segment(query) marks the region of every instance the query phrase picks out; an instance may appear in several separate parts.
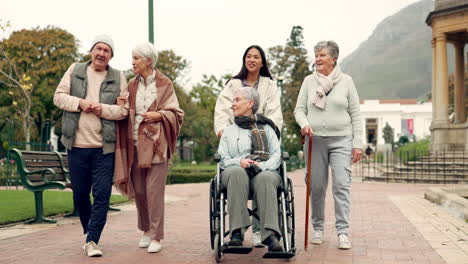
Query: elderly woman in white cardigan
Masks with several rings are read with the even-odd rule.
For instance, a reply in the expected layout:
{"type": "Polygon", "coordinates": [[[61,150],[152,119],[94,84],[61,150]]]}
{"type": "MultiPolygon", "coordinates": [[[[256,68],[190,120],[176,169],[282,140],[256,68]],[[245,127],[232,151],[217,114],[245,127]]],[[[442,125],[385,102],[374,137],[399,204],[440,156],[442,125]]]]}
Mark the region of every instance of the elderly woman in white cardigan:
{"type": "Polygon", "coordinates": [[[219,144],[218,151],[221,157],[220,167],[224,169],[220,180],[227,190],[229,222],[231,233],[231,239],[228,243],[229,246],[243,246],[243,233],[250,225],[250,221],[247,205],[250,190],[253,192],[253,200],[257,202],[258,213],[260,220],[259,226],[262,244],[268,245],[268,251],[283,251],[279,243],[281,236],[278,221],[277,190],[282,181],[276,170],[280,165],[279,130],[271,120],[259,114],[255,114],[259,106],[259,96],[257,90],[251,87],[241,87],[234,91],[232,107],[235,123],[225,128],[219,144]]]}
{"type": "MultiPolygon", "coordinates": [[[[338,45],[333,41],[321,41],[314,47],[316,71],[305,78],[299,93],[295,110],[295,118],[301,128],[301,135],[306,136],[312,136],[313,141],[312,146],[311,200],[312,212],[312,222],[314,229],[314,233],[311,243],[320,245],[323,241],[324,225],[325,198],[328,182],[328,172],[330,166],[332,173],[333,195],[335,203],[336,226],[338,238],[338,248],[343,249],[348,249],[352,247],[348,237],[349,228],[351,171],[352,162],[358,162],[362,155],[362,140],[361,119],[359,107],[359,98],[352,78],[348,75],[342,73],[337,63],[339,52],[338,45]]],[[[307,143],[304,149],[307,150],[307,143]]]]}

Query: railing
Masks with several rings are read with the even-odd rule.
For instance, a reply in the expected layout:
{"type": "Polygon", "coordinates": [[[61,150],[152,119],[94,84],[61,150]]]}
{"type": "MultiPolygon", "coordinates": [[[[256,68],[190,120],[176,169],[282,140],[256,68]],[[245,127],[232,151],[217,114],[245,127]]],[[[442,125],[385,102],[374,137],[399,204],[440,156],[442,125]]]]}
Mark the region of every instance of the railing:
{"type": "Polygon", "coordinates": [[[286,167],[288,172],[291,171],[293,171],[297,169],[303,168],[305,167],[305,163],[303,159],[297,158],[299,157],[295,155],[291,155],[289,159],[286,163],[286,167]]]}
{"type": "Polygon", "coordinates": [[[14,161],[7,158],[2,158],[4,159],[0,159],[0,189],[19,189],[20,186],[22,186],[21,182],[16,170],[16,164],[14,164],[14,161]]]}
{"type": "Polygon", "coordinates": [[[383,152],[377,152],[370,155],[365,155],[361,161],[353,165],[353,176],[361,177],[363,181],[398,182],[410,183],[453,184],[468,184],[468,152],[458,151],[436,151],[432,152],[416,150],[409,151],[383,152]]]}

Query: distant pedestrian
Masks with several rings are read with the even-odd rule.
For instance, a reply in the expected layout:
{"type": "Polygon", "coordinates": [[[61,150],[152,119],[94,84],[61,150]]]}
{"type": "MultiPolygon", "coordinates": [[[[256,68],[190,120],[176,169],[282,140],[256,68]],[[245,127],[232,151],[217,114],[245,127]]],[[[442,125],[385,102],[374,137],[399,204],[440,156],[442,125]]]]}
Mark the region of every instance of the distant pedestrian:
{"type": "Polygon", "coordinates": [[[125,105],[128,100],[130,113],[127,119],[118,122],[115,176],[115,186],[130,198],[135,198],[138,215],[138,228],[144,233],[137,245],[142,248],[147,248],[148,253],[156,253],[162,251],[162,245],[161,241],[164,237],[164,196],[166,180],[168,172],[168,162],[175,152],[177,139],[183,122],[184,112],[180,109],[177,97],[171,80],[162,73],[155,67],[157,62],[158,54],[154,46],[148,42],[135,46],[132,52],[132,62],[133,70],[136,75],[129,83],[128,87],[129,93],[128,99],[124,97],[118,97],[118,104],[125,105]]]}
{"type": "Polygon", "coordinates": [[[328,183],[329,166],[331,167],[333,180],[333,193],[335,204],[336,227],[338,236],[338,248],[343,249],[348,249],[352,247],[348,237],[350,206],[351,171],[352,162],[360,161],[362,154],[362,136],[361,119],[359,107],[359,98],[353,81],[351,77],[343,73],[337,63],[339,52],[338,45],[333,41],[319,41],[314,48],[316,71],[305,78],[301,87],[294,112],[296,120],[301,128],[301,135],[313,137],[312,154],[311,194],[312,222],[314,229],[314,233],[311,243],[316,244],[321,244],[323,240],[324,224],[325,197],[328,183]]]}
{"type": "Polygon", "coordinates": [[[54,104],[63,110],[62,131],[61,141],[68,151],[68,158],[74,202],[78,210],[80,219],[86,238],[86,243],[84,247],[87,256],[93,257],[102,255],[102,250],[97,246],[106,221],[112,186],[114,167],[114,156],[116,137],[115,121],[126,117],[128,113],[127,107],[115,105],[118,95],[127,95],[127,84],[123,73],[109,66],[109,62],[115,53],[113,40],[108,35],[100,35],[95,37],[90,50],[91,60],[84,63],[75,63],[71,65],[64,75],[55,92],[54,99],[54,104]],[[95,201],[91,205],[90,196],[91,190],[95,201]]]}
{"type": "Polygon", "coordinates": [[[372,148],[368,145],[365,151],[365,153],[369,158],[373,152],[372,148]]]}

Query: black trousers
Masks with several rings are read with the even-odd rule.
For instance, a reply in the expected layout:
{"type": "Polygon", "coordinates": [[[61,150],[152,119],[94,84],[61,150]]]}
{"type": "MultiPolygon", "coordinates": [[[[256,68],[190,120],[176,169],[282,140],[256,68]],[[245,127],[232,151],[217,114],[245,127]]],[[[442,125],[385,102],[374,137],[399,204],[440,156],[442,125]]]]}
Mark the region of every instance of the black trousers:
{"type": "Polygon", "coordinates": [[[102,148],[79,148],[73,147],[68,153],[68,158],[74,202],[78,210],[82,226],[85,234],[87,233],[86,242],[94,241],[97,245],[106,221],[113,181],[115,155],[113,153],[103,154],[102,148]],[[92,190],[94,201],[91,205],[90,194],[92,190]]]}

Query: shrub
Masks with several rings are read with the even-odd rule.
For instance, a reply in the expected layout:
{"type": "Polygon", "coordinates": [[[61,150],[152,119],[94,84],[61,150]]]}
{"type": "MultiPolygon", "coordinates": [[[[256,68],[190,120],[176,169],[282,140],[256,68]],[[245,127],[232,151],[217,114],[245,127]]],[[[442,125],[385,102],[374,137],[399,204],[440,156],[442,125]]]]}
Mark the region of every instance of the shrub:
{"type": "Polygon", "coordinates": [[[382,152],[377,152],[375,158],[376,162],[379,163],[383,163],[384,161],[384,153],[382,152]]]}
{"type": "Polygon", "coordinates": [[[402,163],[409,161],[415,161],[421,156],[428,155],[430,146],[430,141],[429,139],[425,139],[415,142],[409,143],[403,146],[399,147],[396,151],[396,155],[400,160],[402,163]]]}
{"type": "Polygon", "coordinates": [[[207,182],[215,176],[216,172],[217,166],[206,163],[199,164],[181,163],[177,163],[172,166],[169,171],[167,179],[167,184],[186,183],[192,183],[207,182]]]}

